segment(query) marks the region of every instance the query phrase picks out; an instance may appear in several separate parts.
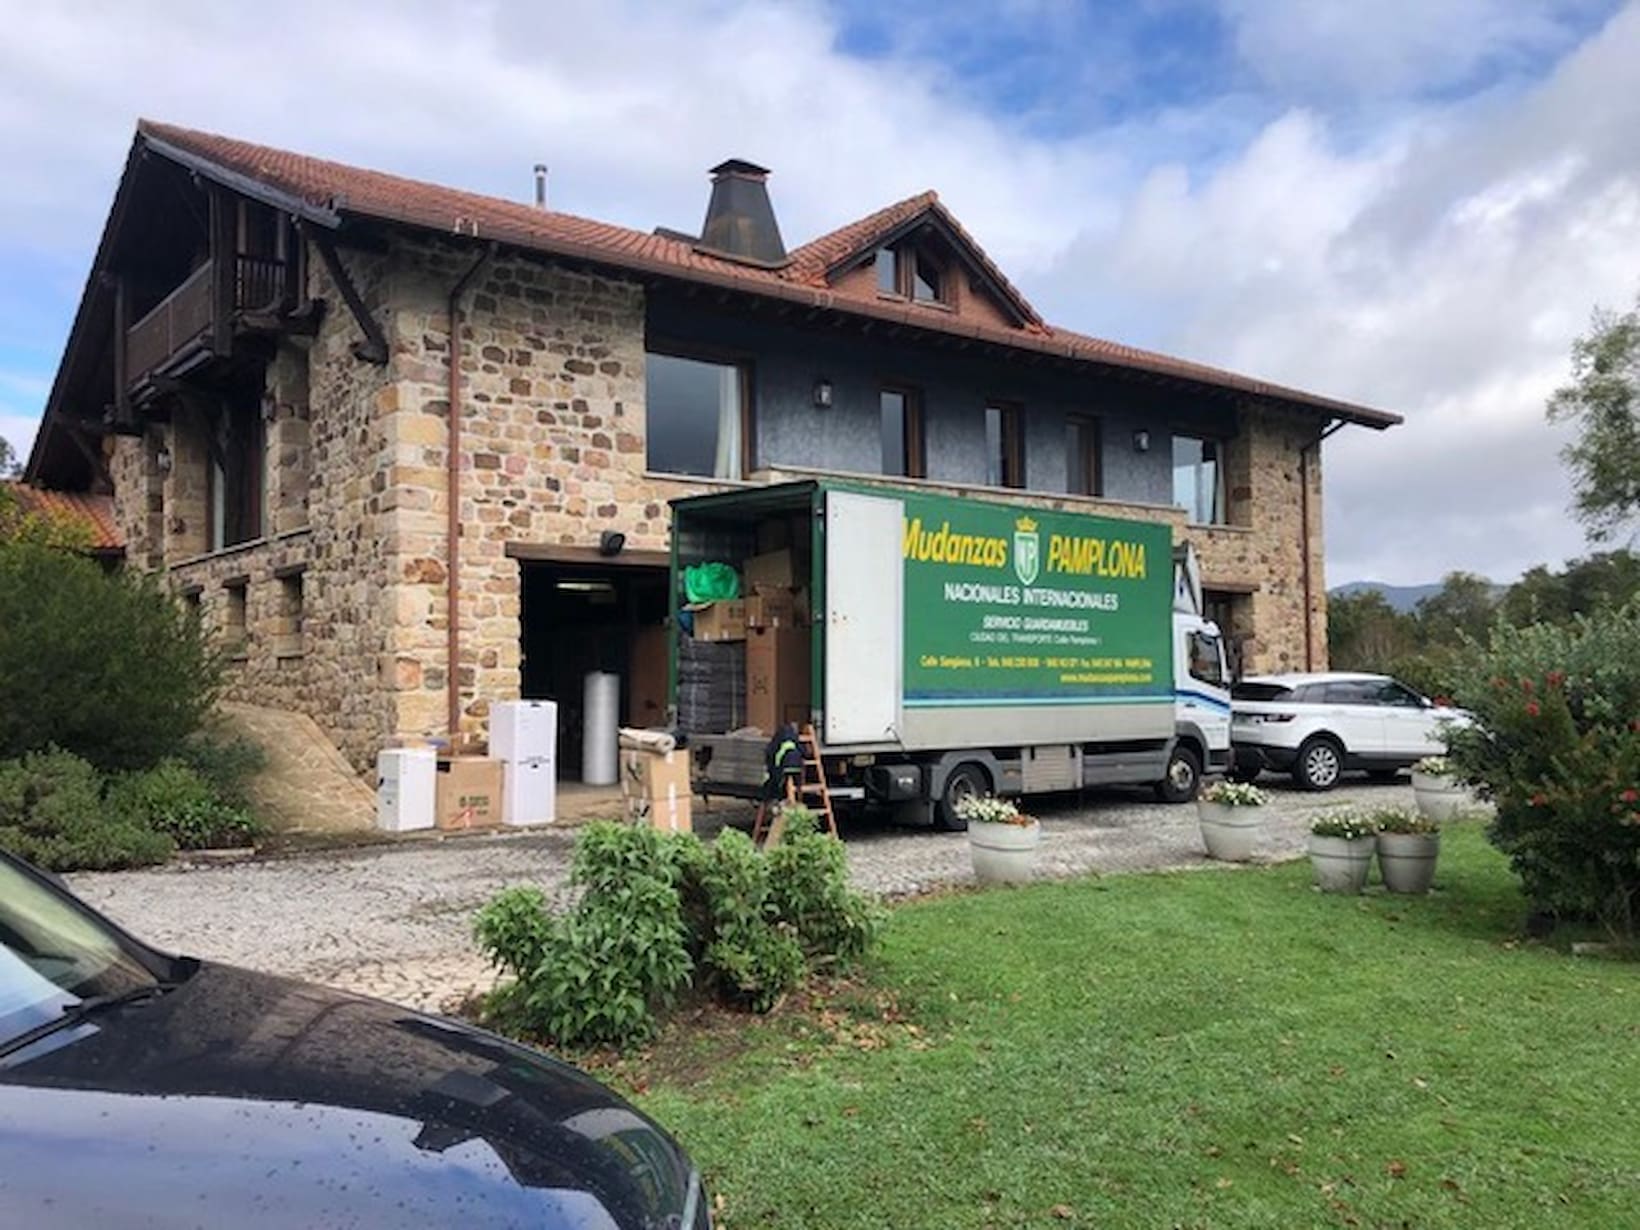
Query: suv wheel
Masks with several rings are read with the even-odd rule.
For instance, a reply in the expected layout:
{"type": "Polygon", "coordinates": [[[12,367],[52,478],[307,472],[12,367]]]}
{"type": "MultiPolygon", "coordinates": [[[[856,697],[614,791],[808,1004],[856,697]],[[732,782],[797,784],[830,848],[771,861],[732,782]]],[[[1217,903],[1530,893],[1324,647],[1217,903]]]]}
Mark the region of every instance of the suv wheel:
{"type": "Polygon", "coordinates": [[[1325,737],[1313,737],[1301,745],[1293,771],[1297,783],[1304,788],[1313,791],[1324,791],[1332,789],[1338,782],[1343,770],[1343,748],[1333,739],[1325,737]]]}
{"type": "Polygon", "coordinates": [[[1182,743],[1174,745],[1162,779],[1154,788],[1160,800],[1170,803],[1181,803],[1190,801],[1197,796],[1201,775],[1201,761],[1194,749],[1182,743]]]}

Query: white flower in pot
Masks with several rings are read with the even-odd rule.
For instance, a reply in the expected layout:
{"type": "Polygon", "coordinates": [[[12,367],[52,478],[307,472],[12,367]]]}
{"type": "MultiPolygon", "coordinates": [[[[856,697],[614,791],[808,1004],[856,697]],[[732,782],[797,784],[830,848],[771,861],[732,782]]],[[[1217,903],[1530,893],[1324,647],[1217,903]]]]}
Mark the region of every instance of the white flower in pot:
{"type": "Polygon", "coordinates": [[[1392,808],[1375,813],[1378,829],[1376,850],[1385,887],[1391,892],[1418,895],[1427,893],[1432,883],[1440,847],[1439,827],[1436,821],[1402,808],[1392,808]]]}
{"type": "Polygon", "coordinates": [[[1209,857],[1223,861],[1244,862],[1251,859],[1255,842],[1262,829],[1264,808],[1269,796],[1251,783],[1220,781],[1203,790],[1196,801],[1203,842],[1209,857]]]}
{"type": "Polygon", "coordinates": [[[1308,848],[1316,885],[1324,892],[1359,894],[1365,884],[1376,848],[1377,829],[1375,818],[1350,810],[1344,810],[1316,818],[1311,824],[1308,848]]]}
{"type": "Polygon", "coordinates": [[[1431,756],[1420,760],[1412,766],[1411,781],[1418,810],[1423,816],[1438,823],[1455,819],[1468,803],[1468,793],[1450,761],[1445,756],[1431,756]]]}
{"type": "Polygon", "coordinates": [[[981,883],[1026,883],[1033,878],[1041,831],[1039,821],[1020,813],[1014,801],[990,795],[976,795],[961,800],[956,807],[957,815],[967,823],[967,833],[975,875],[981,883]]]}

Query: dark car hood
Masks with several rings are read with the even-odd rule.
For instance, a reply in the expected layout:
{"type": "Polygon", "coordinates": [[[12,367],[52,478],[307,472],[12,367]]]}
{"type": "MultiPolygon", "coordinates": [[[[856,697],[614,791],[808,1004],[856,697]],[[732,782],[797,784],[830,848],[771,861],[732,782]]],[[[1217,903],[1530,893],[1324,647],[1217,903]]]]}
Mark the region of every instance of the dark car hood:
{"type": "Polygon", "coordinates": [[[658,1128],[604,1088],[566,1064],[468,1027],[342,992],[210,964],[166,996],[118,1008],[0,1062],[0,1225],[8,1227],[381,1226],[676,1227],[689,1179],[688,1160],[658,1128]]]}

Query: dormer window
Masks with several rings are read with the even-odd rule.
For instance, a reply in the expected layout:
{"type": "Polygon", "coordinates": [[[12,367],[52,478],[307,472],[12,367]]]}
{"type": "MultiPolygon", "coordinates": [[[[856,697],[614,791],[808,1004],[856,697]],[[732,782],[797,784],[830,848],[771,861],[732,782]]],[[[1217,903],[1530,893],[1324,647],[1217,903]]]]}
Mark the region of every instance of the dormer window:
{"type": "Polygon", "coordinates": [[[947,285],[943,268],[927,253],[909,245],[896,248],[880,248],[874,258],[878,293],[896,296],[922,303],[941,304],[946,302],[945,290],[947,285]]]}

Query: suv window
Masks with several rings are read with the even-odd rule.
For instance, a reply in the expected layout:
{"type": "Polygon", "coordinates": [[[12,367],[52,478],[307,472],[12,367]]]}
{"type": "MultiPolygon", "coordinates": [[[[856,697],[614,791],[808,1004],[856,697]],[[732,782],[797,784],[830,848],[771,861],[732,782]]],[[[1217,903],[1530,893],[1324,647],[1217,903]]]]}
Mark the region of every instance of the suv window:
{"type": "Polygon", "coordinates": [[[1398,682],[1388,681],[1382,685],[1379,695],[1379,703],[1389,706],[1421,709],[1425,706],[1423,697],[1398,682]]]}
{"type": "Polygon", "coordinates": [[[1383,686],[1381,681],[1338,681],[1325,684],[1325,698],[1327,704],[1360,705],[1375,706],[1382,703],[1380,695],[1383,686]]]}
{"type": "Polygon", "coordinates": [[[1232,699],[1256,702],[1269,702],[1289,699],[1292,695],[1292,690],[1284,685],[1247,681],[1241,681],[1232,687],[1232,699]]]}

